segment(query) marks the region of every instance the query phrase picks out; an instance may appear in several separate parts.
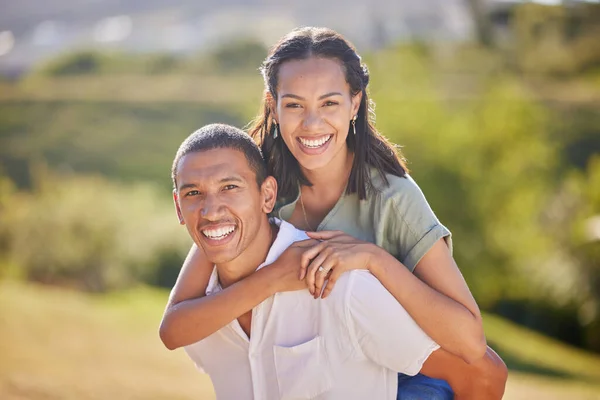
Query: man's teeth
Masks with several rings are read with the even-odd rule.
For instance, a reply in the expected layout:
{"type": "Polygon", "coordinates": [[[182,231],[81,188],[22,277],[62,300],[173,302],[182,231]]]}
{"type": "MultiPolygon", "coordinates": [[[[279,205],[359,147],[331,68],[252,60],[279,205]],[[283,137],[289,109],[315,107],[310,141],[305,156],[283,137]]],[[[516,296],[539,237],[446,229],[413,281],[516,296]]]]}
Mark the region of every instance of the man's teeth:
{"type": "Polygon", "coordinates": [[[329,135],[317,140],[310,140],[302,138],[299,138],[300,142],[305,146],[307,147],[316,148],[322,146],[332,138],[332,135],[329,135]]]}
{"type": "Polygon", "coordinates": [[[226,227],[214,229],[210,229],[202,230],[202,233],[207,237],[213,239],[221,238],[226,236],[233,232],[235,229],[234,225],[230,227],[226,227]]]}

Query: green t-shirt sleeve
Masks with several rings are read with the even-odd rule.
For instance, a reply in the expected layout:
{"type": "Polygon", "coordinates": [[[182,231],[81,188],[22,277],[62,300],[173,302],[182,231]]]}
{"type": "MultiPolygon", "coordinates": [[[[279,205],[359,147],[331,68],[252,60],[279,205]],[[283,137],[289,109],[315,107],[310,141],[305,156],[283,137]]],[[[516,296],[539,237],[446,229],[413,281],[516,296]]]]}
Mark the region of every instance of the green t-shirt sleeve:
{"type": "Polygon", "coordinates": [[[389,243],[390,247],[396,250],[394,254],[411,272],[423,257],[439,239],[444,238],[448,246],[452,252],[451,232],[442,225],[432,210],[420,188],[411,177],[407,176],[406,178],[393,177],[390,183],[386,204],[383,208],[385,215],[382,215],[382,221],[387,227],[384,240],[389,243]]]}

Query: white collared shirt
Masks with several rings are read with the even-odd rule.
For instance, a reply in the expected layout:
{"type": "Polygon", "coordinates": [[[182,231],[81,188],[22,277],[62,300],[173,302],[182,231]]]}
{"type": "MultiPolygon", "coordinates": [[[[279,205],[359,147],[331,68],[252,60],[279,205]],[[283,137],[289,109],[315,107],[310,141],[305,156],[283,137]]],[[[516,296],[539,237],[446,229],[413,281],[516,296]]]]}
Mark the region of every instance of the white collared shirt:
{"type": "MultiPolygon", "coordinates": [[[[307,290],[278,293],[255,307],[252,312],[251,335],[250,340],[236,320],[203,340],[184,348],[199,369],[210,375],[218,400],[254,399],[259,400],[292,399],[369,399],[374,400],[397,399],[397,372],[413,375],[418,373],[427,357],[440,347],[422,331],[404,309],[369,271],[357,270],[342,274],[328,298],[315,300],[307,290]]],[[[262,267],[271,263],[293,242],[306,239],[306,234],[285,221],[275,220],[281,227],[262,267]]],[[[221,291],[215,267],[207,288],[207,295],[221,291]]]]}

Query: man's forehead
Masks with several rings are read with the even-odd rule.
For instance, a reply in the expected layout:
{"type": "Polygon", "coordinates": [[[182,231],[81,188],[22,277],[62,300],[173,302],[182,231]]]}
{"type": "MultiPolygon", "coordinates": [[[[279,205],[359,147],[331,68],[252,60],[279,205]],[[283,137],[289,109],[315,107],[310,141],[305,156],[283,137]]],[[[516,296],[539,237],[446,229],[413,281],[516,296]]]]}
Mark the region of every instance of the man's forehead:
{"type": "Polygon", "coordinates": [[[243,152],[237,149],[223,148],[217,149],[204,150],[197,152],[191,152],[182,157],[177,168],[177,174],[181,179],[190,174],[206,179],[210,178],[217,179],[224,175],[233,175],[246,176],[254,172],[250,167],[243,152]]]}

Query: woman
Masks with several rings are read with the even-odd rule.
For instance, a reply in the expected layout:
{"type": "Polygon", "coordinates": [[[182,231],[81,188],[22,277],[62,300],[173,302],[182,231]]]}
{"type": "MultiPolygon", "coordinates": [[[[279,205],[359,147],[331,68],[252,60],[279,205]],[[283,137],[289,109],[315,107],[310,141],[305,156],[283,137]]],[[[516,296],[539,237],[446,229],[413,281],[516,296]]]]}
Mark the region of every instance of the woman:
{"type": "MultiPolygon", "coordinates": [[[[369,269],[404,307],[426,333],[445,349],[471,363],[476,363],[484,357],[498,357],[487,350],[479,309],[452,257],[450,233],[436,218],[415,182],[408,176],[406,167],[394,148],[375,128],[369,116],[373,113],[367,94],[369,73],[353,46],[336,32],[321,28],[302,28],[287,34],[273,49],[261,67],[266,87],[262,110],[250,132],[260,144],[272,175],[278,180],[281,206],[278,215],[322,242],[308,248],[301,242],[288,249],[276,262],[214,296],[202,297],[212,268],[197,247],[191,250],[174,288],[161,325],[161,337],[168,348],[175,348],[201,340],[236,318],[248,318],[253,307],[276,292],[295,289],[280,285],[282,274],[298,273],[315,297],[327,297],[341,273],[353,269],[369,269]]],[[[408,398],[412,392],[419,398],[452,398],[452,393],[444,382],[419,376],[400,378],[398,398],[408,398]]],[[[494,379],[504,387],[504,365],[500,365],[494,379]]]]}

